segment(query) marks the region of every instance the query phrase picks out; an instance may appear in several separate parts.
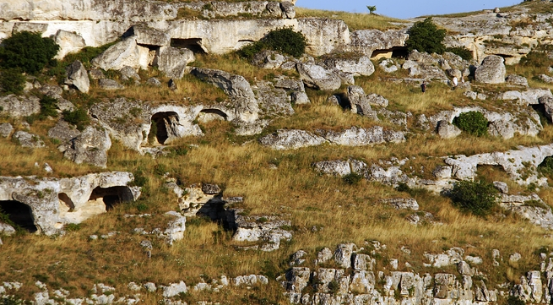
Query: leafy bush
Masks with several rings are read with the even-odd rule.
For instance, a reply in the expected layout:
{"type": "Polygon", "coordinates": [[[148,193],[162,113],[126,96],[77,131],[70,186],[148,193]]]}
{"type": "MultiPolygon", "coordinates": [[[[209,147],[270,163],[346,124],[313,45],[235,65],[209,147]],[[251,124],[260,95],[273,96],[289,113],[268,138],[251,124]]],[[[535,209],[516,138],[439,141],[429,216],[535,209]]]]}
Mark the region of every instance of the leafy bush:
{"type": "Polygon", "coordinates": [[[82,108],[77,108],[77,109],[73,111],[65,110],[62,112],[63,118],[65,121],[76,126],[78,130],[83,131],[90,121],[86,111],[82,108]]]}
{"type": "Polygon", "coordinates": [[[519,64],[523,66],[534,67],[538,68],[552,66],[552,60],[548,56],[548,50],[552,50],[552,45],[539,45],[529,53],[526,56],[522,57],[519,64]]]}
{"type": "Polygon", "coordinates": [[[296,57],[298,57],[304,54],[306,46],[306,39],[302,33],[296,32],[291,28],[281,28],[283,29],[272,30],[263,38],[259,41],[245,47],[238,52],[241,57],[251,58],[256,54],[265,49],[277,51],[286,54],[296,57]]]}
{"type": "Polygon", "coordinates": [[[476,111],[464,112],[454,119],[453,124],[462,130],[476,136],[482,136],[487,134],[488,121],[482,113],[476,111]]]}
{"type": "Polygon", "coordinates": [[[50,38],[42,38],[40,33],[33,33],[24,31],[15,34],[10,37],[3,40],[3,44],[4,48],[0,48],[0,66],[7,68],[20,68],[23,72],[34,73],[41,71],[52,59],[57,53],[60,47],[50,38]]]}
{"type": "Polygon", "coordinates": [[[359,182],[362,178],[362,176],[358,174],[354,173],[351,173],[342,177],[343,181],[347,184],[353,185],[359,183],[359,182]]]}
{"type": "Polygon", "coordinates": [[[509,296],[507,300],[507,305],[525,305],[526,303],[520,299],[516,297],[512,296],[509,296]]]}
{"type": "Polygon", "coordinates": [[[450,198],[452,199],[454,205],[464,210],[479,216],[484,216],[490,213],[494,206],[498,196],[498,191],[494,186],[494,185],[485,181],[479,181],[475,182],[471,181],[461,181],[456,183],[450,194],[450,198]]]}
{"type": "Polygon", "coordinates": [[[18,69],[6,69],[0,73],[0,86],[4,92],[9,93],[17,94],[21,94],[24,88],[25,78],[22,74],[18,69]]]}
{"type": "Polygon", "coordinates": [[[407,47],[409,52],[416,50],[420,52],[443,54],[445,50],[443,43],[446,33],[445,29],[440,29],[433,23],[430,17],[423,20],[425,21],[416,22],[408,32],[409,36],[406,42],[407,47]]]}
{"type": "Polygon", "coordinates": [[[451,48],[446,48],[446,52],[450,52],[455,54],[461,57],[462,59],[466,60],[470,61],[469,60],[473,59],[473,53],[469,50],[465,48],[461,47],[449,47],[451,48]]]}
{"type": "Polygon", "coordinates": [[[57,100],[48,96],[43,96],[40,101],[40,109],[39,119],[43,120],[47,118],[48,117],[57,117],[58,114],[56,110],[57,109],[56,104],[57,104],[57,100]]]}

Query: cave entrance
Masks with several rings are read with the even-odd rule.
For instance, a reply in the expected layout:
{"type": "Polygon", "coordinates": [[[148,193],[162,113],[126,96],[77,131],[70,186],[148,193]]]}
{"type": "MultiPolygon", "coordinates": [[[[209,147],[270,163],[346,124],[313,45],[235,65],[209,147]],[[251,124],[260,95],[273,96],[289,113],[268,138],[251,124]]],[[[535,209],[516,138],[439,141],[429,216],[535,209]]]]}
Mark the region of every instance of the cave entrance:
{"type": "Polygon", "coordinates": [[[394,48],[386,49],[378,49],[373,51],[371,57],[372,60],[377,60],[383,58],[407,58],[408,54],[408,49],[405,47],[392,47],[394,48]]]}
{"type": "Polygon", "coordinates": [[[530,106],[538,113],[542,124],[545,125],[545,123],[550,124],[552,124],[552,119],[548,117],[546,109],[544,104],[531,104],[530,106]]]}
{"type": "Polygon", "coordinates": [[[105,210],[108,211],[112,209],[116,205],[123,202],[128,202],[133,200],[133,195],[129,188],[125,186],[116,186],[114,187],[104,188],[98,187],[93,190],[89,199],[89,203],[95,203],[98,205],[105,205],[105,210]]]}
{"type": "Polygon", "coordinates": [[[13,222],[16,225],[28,231],[29,232],[34,233],[38,230],[34,223],[34,219],[31,208],[27,205],[18,201],[13,201],[0,201],[0,209],[2,213],[8,216],[9,220],[13,222]]]}
{"type": "Polygon", "coordinates": [[[227,113],[226,115],[223,111],[216,109],[203,109],[199,114],[198,119],[199,121],[204,123],[216,120],[222,120],[227,121],[227,113]]]}
{"type": "Polygon", "coordinates": [[[190,50],[194,53],[197,54],[197,53],[202,54],[207,54],[207,51],[203,48],[202,43],[202,39],[200,38],[190,38],[186,39],[176,38],[171,38],[171,39],[170,43],[171,47],[180,48],[186,48],[190,50]]]}
{"type": "Polygon", "coordinates": [[[149,139],[152,143],[155,138],[159,144],[165,144],[168,139],[179,137],[175,134],[176,126],[178,123],[178,117],[177,113],[173,112],[160,112],[153,115],[151,119],[151,127],[149,139]]]}

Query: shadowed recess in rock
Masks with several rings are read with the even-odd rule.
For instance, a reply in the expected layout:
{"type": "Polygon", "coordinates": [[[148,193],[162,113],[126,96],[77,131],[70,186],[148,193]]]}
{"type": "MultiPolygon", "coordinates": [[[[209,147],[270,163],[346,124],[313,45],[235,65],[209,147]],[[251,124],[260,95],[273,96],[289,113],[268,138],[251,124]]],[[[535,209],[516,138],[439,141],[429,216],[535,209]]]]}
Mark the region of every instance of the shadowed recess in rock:
{"type": "Polygon", "coordinates": [[[186,48],[192,51],[193,53],[198,54],[207,54],[206,50],[202,47],[202,39],[200,38],[190,38],[186,39],[172,38],[170,44],[172,47],[179,48],[186,48]]]}
{"type": "MultiPolygon", "coordinates": [[[[175,128],[170,128],[178,123],[178,117],[177,113],[173,112],[158,112],[152,116],[152,122],[154,126],[154,123],[156,127],[155,134],[156,138],[159,144],[164,144],[170,137],[170,132],[175,128]]],[[[150,131],[154,133],[154,130],[150,131]]]]}
{"type": "Polygon", "coordinates": [[[13,223],[30,232],[33,233],[37,231],[37,228],[34,223],[34,218],[30,207],[25,204],[18,201],[0,201],[0,209],[13,223]]]}
{"type": "Polygon", "coordinates": [[[133,196],[129,188],[124,186],[117,186],[115,187],[103,188],[99,187],[95,188],[92,192],[89,201],[102,201],[106,206],[106,210],[111,210],[117,204],[124,202],[128,202],[133,200],[133,196]]]}

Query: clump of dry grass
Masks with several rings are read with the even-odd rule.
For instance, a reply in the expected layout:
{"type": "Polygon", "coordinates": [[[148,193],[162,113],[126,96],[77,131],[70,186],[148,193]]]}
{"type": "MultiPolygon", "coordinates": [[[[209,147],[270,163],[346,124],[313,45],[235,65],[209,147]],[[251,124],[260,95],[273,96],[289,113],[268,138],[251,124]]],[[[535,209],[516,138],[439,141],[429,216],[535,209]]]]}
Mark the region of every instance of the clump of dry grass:
{"type": "Polygon", "coordinates": [[[381,30],[396,29],[403,28],[402,23],[405,23],[406,21],[377,14],[352,13],[339,11],[331,11],[319,10],[296,7],[296,18],[309,17],[329,18],[343,20],[348,26],[351,31],[366,29],[377,29],[381,30]]]}

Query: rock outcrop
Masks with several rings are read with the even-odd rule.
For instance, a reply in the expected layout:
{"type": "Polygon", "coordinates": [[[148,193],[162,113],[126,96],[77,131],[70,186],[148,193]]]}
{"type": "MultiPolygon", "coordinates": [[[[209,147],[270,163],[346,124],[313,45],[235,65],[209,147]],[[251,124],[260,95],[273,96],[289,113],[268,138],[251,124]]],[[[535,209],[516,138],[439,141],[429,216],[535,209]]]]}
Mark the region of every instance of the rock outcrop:
{"type": "Polygon", "coordinates": [[[504,83],[506,78],[506,69],[504,63],[504,59],[500,56],[491,55],[484,58],[480,66],[476,68],[475,75],[475,81],[488,84],[495,84],[504,83]]]}
{"type": "Polygon", "coordinates": [[[132,173],[122,172],[106,172],[70,178],[45,178],[41,179],[34,177],[0,177],[0,200],[9,202],[9,206],[13,207],[7,213],[15,213],[20,226],[32,232],[39,232],[50,235],[62,232],[65,224],[72,223],[79,223],[91,217],[105,212],[120,202],[136,200],[140,195],[140,188],[128,186],[134,179],[132,173]]]}
{"type": "Polygon", "coordinates": [[[64,157],[78,164],[85,163],[91,164],[105,169],[107,165],[107,152],[110,148],[112,144],[111,140],[107,131],[99,127],[88,126],[83,132],[74,138],[70,139],[67,143],[63,144],[58,147],[59,150],[64,153],[64,157]]]}

